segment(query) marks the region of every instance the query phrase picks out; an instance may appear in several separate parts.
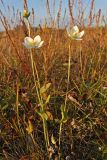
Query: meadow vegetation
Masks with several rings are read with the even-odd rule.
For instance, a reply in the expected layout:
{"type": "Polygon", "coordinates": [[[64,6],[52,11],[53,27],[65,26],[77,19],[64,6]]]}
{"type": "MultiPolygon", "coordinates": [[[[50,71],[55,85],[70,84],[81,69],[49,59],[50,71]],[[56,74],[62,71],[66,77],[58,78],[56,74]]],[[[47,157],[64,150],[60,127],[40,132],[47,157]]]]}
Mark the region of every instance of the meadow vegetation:
{"type": "MultiPolygon", "coordinates": [[[[29,7],[26,0],[24,0],[24,13],[15,12],[14,7],[13,9],[7,8],[13,13],[12,20],[20,19],[19,24],[13,28],[10,27],[12,22],[7,19],[0,9],[0,20],[5,30],[6,31],[0,33],[0,160],[71,160],[107,160],[107,29],[106,14],[105,17],[100,9],[98,13],[94,13],[94,0],[90,0],[90,9],[86,25],[85,23],[84,16],[84,11],[81,6],[82,4],[81,0],[78,0],[78,7],[79,7],[77,20],[73,15],[73,11],[75,4],[75,0],[68,0],[69,18],[69,23],[71,27],[77,25],[81,32],[83,29],[86,33],[83,35],[82,40],[78,40],[70,38],[67,33],[67,26],[60,28],[60,24],[62,8],[62,1],[60,1],[56,19],[52,19],[51,14],[51,8],[48,0],[46,1],[47,17],[50,17],[50,26],[48,22],[43,25],[40,24],[38,27],[33,27],[29,20],[34,19],[35,15],[34,8],[29,14],[29,7]],[[33,37],[39,35],[44,42],[40,48],[27,49],[23,44],[25,37],[33,37]]],[[[6,7],[2,0],[1,4],[6,7]]],[[[63,25],[65,20],[63,16],[63,25]]]]}

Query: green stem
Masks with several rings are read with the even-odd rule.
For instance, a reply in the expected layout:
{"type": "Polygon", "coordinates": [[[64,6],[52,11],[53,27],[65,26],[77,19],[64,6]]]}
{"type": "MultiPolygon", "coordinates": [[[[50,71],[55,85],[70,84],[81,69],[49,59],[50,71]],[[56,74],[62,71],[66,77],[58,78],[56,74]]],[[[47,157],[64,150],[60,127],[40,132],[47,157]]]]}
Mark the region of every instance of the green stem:
{"type": "MultiPolygon", "coordinates": [[[[32,69],[34,81],[35,85],[38,98],[40,104],[43,112],[44,108],[44,107],[41,93],[40,92],[40,82],[38,74],[38,72],[36,64],[33,59],[33,54],[32,50],[30,50],[31,60],[32,69]],[[35,73],[36,71],[36,78],[35,79],[35,73]],[[37,78],[37,81],[36,83],[36,79],[37,78]]],[[[48,132],[46,120],[43,118],[42,117],[43,123],[44,136],[46,145],[47,152],[48,152],[49,140],[48,132]]],[[[27,19],[28,24],[28,28],[29,36],[30,38],[30,33],[31,33],[29,20],[27,19]]],[[[33,140],[34,142],[34,139],[33,140]]]]}
{"type": "Polygon", "coordinates": [[[67,84],[67,88],[65,100],[65,111],[66,109],[67,101],[68,91],[70,78],[70,73],[71,61],[71,55],[70,44],[69,46],[69,56],[68,69],[68,75],[67,84]]]}
{"type": "Polygon", "coordinates": [[[28,19],[27,18],[28,26],[28,32],[30,38],[31,32],[30,27],[30,23],[28,19]]]}
{"type": "Polygon", "coordinates": [[[41,103],[41,101],[38,88],[36,81],[34,69],[34,67],[33,54],[31,50],[30,49],[31,60],[32,70],[33,74],[34,82],[36,89],[37,94],[40,105],[41,103]]]}
{"type": "Polygon", "coordinates": [[[61,146],[60,148],[61,140],[61,135],[63,122],[61,121],[59,129],[59,160],[60,160],[60,150],[61,146]]]}
{"type": "Polygon", "coordinates": [[[80,62],[81,74],[82,76],[82,67],[83,69],[82,62],[82,56],[81,47],[81,43],[80,45],[80,62]]]}
{"type": "MultiPolygon", "coordinates": [[[[67,88],[65,100],[64,111],[66,112],[67,103],[68,91],[69,87],[70,75],[71,59],[71,49],[69,44],[69,56],[68,69],[68,75],[67,84],[67,88]]],[[[60,124],[59,133],[59,160],[60,158],[60,150],[61,136],[62,129],[63,123],[63,119],[60,124]]]]}
{"type": "Polygon", "coordinates": [[[48,154],[48,148],[50,144],[49,145],[49,141],[48,134],[46,121],[43,117],[43,123],[44,135],[46,146],[47,152],[48,154]]]}
{"type": "MultiPolygon", "coordinates": [[[[37,79],[37,82],[36,81],[35,75],[34,64],[32,52],[31,50],[30,56],[31,54],[31,59],[32,69],[34,80],[35,85],[37,94],[39,101],[40,104],[42,108],[43,111],[44,109],[43,103],[40,93],[40,85],[38,73],[36,66],[36,63],[35,66],[37,79]],[[38,87],[37,83],[38,82],[39,86],[39,90],[38,87]]],[[[43,125],[44,135],[46,146],[46,147],[48,153],[49,139],[47,127],[46,121],[43,117],[43,125]]]]}
{"type": "Polygon", "coordinates": [[[16,84],[17,86],[16,99],[16,108],[17,118],[17,122],[20,129],[19,115],[19,109],[18,105],[19,101],[19,84],[18,83],[16,84]]]}

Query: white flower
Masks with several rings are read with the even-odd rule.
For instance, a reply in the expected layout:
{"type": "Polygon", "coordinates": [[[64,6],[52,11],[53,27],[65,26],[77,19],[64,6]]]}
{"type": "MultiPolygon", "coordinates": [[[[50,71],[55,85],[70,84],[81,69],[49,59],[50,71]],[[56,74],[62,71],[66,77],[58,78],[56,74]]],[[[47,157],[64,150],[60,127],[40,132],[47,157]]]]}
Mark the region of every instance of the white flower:
{"type": "Polygon", "coordinates": [[[30,37],[25,37],[24,39],[24,43],[23,44],[27,49],[38,48],[42,47],[42,46],[44,42],[45,41],[41,41],[41,37],[38,35],[33,39],[30,37]]]}
{"type": "Polygon", "coordinates": [[[68,36],[72,39],[77,40],[82,40],[83,34],[84,36],[84,31],[79,32],[79,28],[76,26],[75,26],[70,30],[67,29],[68,36]]]}
{"type": "Polygon", "coordinates": [[[100,152],[102,149],[101,147],[98,148],[100,152]]]}

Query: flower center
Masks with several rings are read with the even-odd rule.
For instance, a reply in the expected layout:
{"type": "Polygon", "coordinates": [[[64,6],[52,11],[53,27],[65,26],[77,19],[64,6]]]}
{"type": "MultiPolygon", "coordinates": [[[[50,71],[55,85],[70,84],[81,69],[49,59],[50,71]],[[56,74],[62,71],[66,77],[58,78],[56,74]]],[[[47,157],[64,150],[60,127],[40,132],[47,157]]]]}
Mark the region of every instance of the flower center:
{"type": "Polygon", "coordinates": [[[78,37],[78,33],[73,33],[73,38],[77,38],[78,37]]]}
{"type": "Polygon", "coordinates": [[[36,44],[34,41],[30,41],[30,45],[33,46],[37,45],[36,44]]]}

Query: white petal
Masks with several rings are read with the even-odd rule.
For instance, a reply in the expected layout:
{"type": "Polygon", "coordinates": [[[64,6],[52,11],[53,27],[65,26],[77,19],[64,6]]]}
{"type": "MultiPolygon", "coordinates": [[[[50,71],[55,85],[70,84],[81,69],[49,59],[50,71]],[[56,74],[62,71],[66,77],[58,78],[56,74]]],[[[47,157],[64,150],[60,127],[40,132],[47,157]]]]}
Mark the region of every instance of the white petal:
{"type": "Polygon", "coordinates": [[[77,26],[75,26],[71,29],[67,29],[67,33],[69,37],[73,38],[75,36],[79,33],[79,30],[77,26]]]}
{"type": "Polygon", "coordinates": [[[81,32],[77,34],[78,39],[79,38],[82,38],[84,34],[84,31],[81,31],[81,32]]]}
{"type": "Polygon", "coordinates": [[[76,26],[75,26],[71,29],[70,34],[74,34],[79,33],[79,28],[76,26]]]}
{"type": "Polygon", "coordinates": [[[44,42],[45,41],[41,41],[38,46],[35,47],[39,48],[42,47],[42,46],[44,42]]]}
{"type": "Polygon", "coordinates": [[[35,48],[35,44],[34,40],[30,37],[25,37],[24,42],[24,46],[28,49],[35,48]]]}
{"type": "Polygon", "coordinates": [[[34,42],[34,40],[30,37],[25,37],[24,42],[26,45],[33,44],[34,42]]]}
{"type": "Polygon", "coordinates": [[[66,30],[69,37],[71,37],[70,32],[71,31],[67,28],[66,30]]]}
{"type": "Polygon", "coordinates": [[[83,39],[81,38],[72,38],[75,40],[79,40],[79,41],[83,39]]]}
{"type": "Polygon", "coordinates": [[[36,48],[34,47],[36,46],[32,46],[25,43],[22,44],[28,49],[36,48]]]}
{"type": "Polygon", "coordinates": [[[41,42],[41,38],[38,34],[34,39],[34,41],[36,44],[37,45],[41,42]]]}

